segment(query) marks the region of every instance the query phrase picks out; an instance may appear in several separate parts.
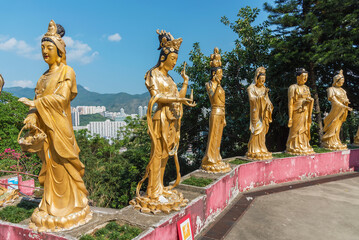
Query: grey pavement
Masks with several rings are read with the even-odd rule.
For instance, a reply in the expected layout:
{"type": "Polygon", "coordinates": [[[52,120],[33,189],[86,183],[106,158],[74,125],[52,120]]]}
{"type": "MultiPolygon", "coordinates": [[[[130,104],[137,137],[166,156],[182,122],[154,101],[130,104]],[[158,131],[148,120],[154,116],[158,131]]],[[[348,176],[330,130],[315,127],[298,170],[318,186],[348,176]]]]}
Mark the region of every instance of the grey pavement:
{"type": "Polygon", "coordinates": [[[224,239],[229,240],[294,240],[353,240],[359,240],[359,177],[349,179],[336,181],[272,194],[258,197],[252,203],[252,204],[234,226],[224,239]]]}

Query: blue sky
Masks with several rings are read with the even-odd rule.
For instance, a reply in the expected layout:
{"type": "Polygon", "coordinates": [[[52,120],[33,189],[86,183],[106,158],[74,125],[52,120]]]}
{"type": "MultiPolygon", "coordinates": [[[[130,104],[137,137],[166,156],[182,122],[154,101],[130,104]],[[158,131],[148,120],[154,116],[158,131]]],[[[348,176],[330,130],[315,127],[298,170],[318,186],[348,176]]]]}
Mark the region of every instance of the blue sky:
{"type": "MultiPolygon", "coordinates": [[[[51,19],[64,26],[66,33],[65,41],[67,45],[67,63],[76,70],[77,82],[92,91],[103,93],[110,93],[125,92],[133,94],[146,92],[143,78],[146,71],[156,64],[158,57],[158,41],[156,29],[163,29],[172,33],[175,38],[183,37],[183,42],[179,53],[178,64],[184,61],[188,61],[188,56],[194,42],[199,42],[202,50],[206,55],[210,55],[216,46],[225,51],[233,49],[236,36],[231,29],[220,22],[221,16],[227,16],[231,21],[235,21],[239,8],[247,6],[262,8],[265,1],[259,0],[239,0],[217,1],[212,0],[152,1],[67,1],[1,1],[0,6],[2,10],[0,17],[0,72],[3,76],[6,83],[5,87],[17,86],[34,87],[41,74],[49,67],[42,59],[40,45],[41,37],[47,30],[48,24],[51,19]]],[[[267,13],[261,11],[257,22],[261,22],[267,18],[267,13]]],[[[182,80],[179,75],[172,70],[171,74],[177,83],[182,80]]]]}

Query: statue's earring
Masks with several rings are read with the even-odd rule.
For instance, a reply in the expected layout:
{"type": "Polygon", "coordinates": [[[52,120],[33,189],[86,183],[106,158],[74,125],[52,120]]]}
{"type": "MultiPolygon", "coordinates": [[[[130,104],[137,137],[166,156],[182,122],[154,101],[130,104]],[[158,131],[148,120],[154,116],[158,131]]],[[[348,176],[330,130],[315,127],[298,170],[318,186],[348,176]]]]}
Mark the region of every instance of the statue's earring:
{"type": "Polygon", "coordinates": [[[162,61],[166,60],[165,59],[165,56],[162,55],[160,59],[162,61]]]}

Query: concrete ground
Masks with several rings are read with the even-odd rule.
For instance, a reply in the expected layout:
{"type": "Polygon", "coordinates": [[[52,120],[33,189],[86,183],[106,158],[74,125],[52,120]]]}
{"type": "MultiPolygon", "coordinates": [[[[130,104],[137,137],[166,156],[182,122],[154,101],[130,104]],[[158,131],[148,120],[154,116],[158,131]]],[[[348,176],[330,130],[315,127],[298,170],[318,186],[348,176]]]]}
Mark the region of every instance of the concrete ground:
{"type": "Polygon", "coordinates": [[[344,240],[359,239],[359,177],[335,181],[267,195],[256,197],[252,204],[237,222],[224,239],[229,240],[288,240],[286,239],[305,240],[325,240],[344,240]]]}

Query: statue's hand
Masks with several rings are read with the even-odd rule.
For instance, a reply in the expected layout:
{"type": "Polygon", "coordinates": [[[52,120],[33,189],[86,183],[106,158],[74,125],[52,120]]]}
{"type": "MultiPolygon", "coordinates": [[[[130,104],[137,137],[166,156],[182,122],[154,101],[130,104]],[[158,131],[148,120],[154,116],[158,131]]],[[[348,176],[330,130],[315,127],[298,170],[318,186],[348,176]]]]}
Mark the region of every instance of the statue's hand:
{"type": "Polygon", "coordinates": [[[23,122],[25,125],[25,129],[29,129],[30,127],[30,125],[32,125],[36,126],[37,118],[36,120],[36,115],[32,114],[29,114],[25,119],[23,122]]]}
{"type": "Polygon", "coordinates": [[[30,107],[35,107],[34,101],[29,100],[28,98],[23,97],[17,100],[20,102],[21,102],[30,107]]]}
{"type": "Polygon", "coordinates": [[[189,78],[187,74],[186,76],[186,62],[184,62],[184,66],[181,72],[181,75],[184,80],[184,83],[188,83],[189,78]]]}
{"type": "Polygon", "coordinates": [[[292,119],[290,118],[288,122],[288,127],[291,128],[292,126],[292,119]]]}
{"type": "Polygon", "coordinates": [[[353,111],[353,108],[347,106],[348,111],[353,111]]]}

